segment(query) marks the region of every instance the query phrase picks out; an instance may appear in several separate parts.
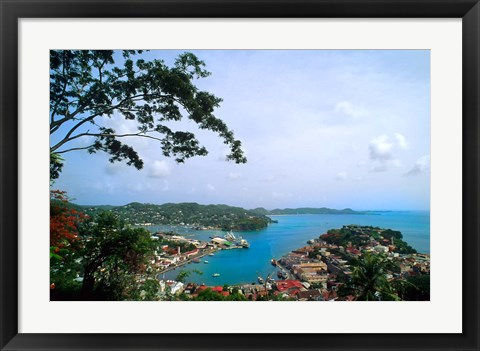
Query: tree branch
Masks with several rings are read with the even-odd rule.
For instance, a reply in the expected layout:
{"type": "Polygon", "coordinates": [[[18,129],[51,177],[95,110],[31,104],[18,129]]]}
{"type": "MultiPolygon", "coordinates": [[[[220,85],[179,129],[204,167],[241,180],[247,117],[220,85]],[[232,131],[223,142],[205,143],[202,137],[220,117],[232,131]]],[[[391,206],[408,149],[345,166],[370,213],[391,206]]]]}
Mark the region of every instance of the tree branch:
{"type": "Polygon", "coordinates": [[[56,111],[61,100],[61,97],[63,97],[65,93],[68,81],[65,76],[65,51],[64,53],[64,58],[62,66],[62,76],[64,80],[64,85],[60,97],[55,104],[55,105],[51,113],[51,124],[54,123],[54,116],[55,118],[56,111]]]}
{"type": "MultiPolygon", "coordinates": [[[[70,141],[84,136],[103,137],[113,137],[117,138],[128,137],[139,137],[146,138],[158,141],[163,141],[163,139],[151,136],[146,134],[147,133],[156,132],[153,130],[149,130],[145,132],[133,133],[124,134],[90,133],[88,132],[79,134],[72,137],[67,141],[70,141]]],[[[94,146],[93,144],[85,147],[80,147],[63,150],[59,151],[54,151],[59,154],[73,151],[80,150],[84,150],[94,146]]]]}
{"type": "MultiPolygon", "coordinates": [[[[80,134],[74,137],[71,137],[74,132],[80,127],[86,123],[92,121],[97,117],[108,113],[113,111],[129,101],[137,101],[152,97],[161,98],[171,98],[171,95],[151,94],[139,94],[123,99],[117,104],[83,119],[78,123],[74,126],[69,131],[62,140],[52,147],[51,146],[51,151],[56,151],[60,147],[66,143],[85,134],[80,134]]],[[[57,121],[51,129],[51,134],[56,131],[61,124],[69,120],[73,120],[73,117],[81,111],[81,107],[74,112],[75,113],[70,114],[61,120],[57,121]],[[62,122],[59,125],[58,122],[62,122]]]]}
{"type": "Polygon", "coordinates": [[[85,150],[93,146],[93,144],[85,147],[83,147],[73,148],[65,150],[59,151],[55,152],[59,154],[60,154],[72,151],[81,150],[85,150]]]}

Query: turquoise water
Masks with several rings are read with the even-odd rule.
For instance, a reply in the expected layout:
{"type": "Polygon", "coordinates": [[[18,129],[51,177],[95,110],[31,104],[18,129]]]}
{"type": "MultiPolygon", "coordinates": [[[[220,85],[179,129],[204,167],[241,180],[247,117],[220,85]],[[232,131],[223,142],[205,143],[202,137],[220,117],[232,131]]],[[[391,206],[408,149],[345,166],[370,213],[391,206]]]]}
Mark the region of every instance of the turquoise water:
{"type": "MultiPolygon", "coordinates": [[[[369,225],[401,231],[405,241],[421,253],[430,253],[430,213],[426,211],[412,211],[410,212],[381,212],[363,215],[295,215],[271,216],[279,223],[273,223],[263,230],[252,232],[235,232],[235,236],[242,235],[250,244],[250,249],[236,249],[219,251],[213,256],[205,256],[200,264],[191,263],[165,274],[165,279],[174,279],[178,274],[180,270],[202,270],[202,275],[192,273],[186,280],[201,284],[212,285],[234,284],[255,282],[259,273],[264,278],[276,269],[270,264],[270,258],[279,258],[283,255],[295,249],[306,245],[308,240],[317,238],[329,229],[336,228],[351,224],[369,225]],[[212,277],[212,273],[220,273],[220,277],[212,277]],[[208,260],[209,264],[204,264],[203,260],[208,260]]],[[[210,236],[226,234],[225,232],[217,231],[197,231],[193,229],[181,227],[153,226],[148,228],[154,232],[161,230],[174,230],[181,235],[206,241],[210,240],[210,236]]]]}

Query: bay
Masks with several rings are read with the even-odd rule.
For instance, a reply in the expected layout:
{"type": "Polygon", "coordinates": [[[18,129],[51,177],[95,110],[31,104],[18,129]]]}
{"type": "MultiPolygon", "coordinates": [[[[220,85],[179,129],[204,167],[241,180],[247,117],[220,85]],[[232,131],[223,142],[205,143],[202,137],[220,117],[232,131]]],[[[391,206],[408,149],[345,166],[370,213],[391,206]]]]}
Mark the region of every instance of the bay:
{"type": "MultiPolygon", "coordinates": [[[[271,258],[278,258],[297,248],[305,246],[308,240],[317,238],[331,229],[353,224],[377,226],[383,228],[401,231],[405,241],[421,253],[430,253],[430,211],[392,211],[390,212],[375,212],[359,215],[334,214],[306,215],[288,215],[270,216],[279,223],[273,223],[263,230],[248,232],[235,232],[235,236],[242,235],[250,244],[250,249],[236,249],[219,251],[213,256],[205,256],[199,264],[191,263],[164,274],[165,279],[175,279],[181,270],[192,271],[186,281],[209,285],[228,285],[257,282],[257,275],[264,277],[272,273],[276,279],[275,268],[270,263],[271,258]],[[192,270],[200,270],[203,274],[195,274],[192,270]],[[215,273],[219,273],[220,277],[211,277],[215,273]],[[208,265],[203,261],[208,260],[208,265]]],[[[149,230],[153,232],[170,230],[189,238],[194,238],[205,241],[210,241],[210,236],[225,235],[223,231],[198,231],[192,228],[165,226],[150,226],[149,230]]]]}

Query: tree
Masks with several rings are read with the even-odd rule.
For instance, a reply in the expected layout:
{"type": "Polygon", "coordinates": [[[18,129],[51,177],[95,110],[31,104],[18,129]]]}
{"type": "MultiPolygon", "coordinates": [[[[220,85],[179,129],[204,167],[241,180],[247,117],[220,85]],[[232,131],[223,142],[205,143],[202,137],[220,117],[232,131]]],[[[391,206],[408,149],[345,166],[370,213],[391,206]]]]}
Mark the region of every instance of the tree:
{"type": "Polygon", "coordinates": [[[340,289],[339,293],[344,296],[349,295],[355,296],[357,300],[367,301],[388,300],[400,300],[400,299],[393,284],[387,278],[387,274],[390,269],[392,264],[385,256],[378,254],[374,254],[367,252],[360,258],[352,261],[353,270],[349,281],[340,289]]]}
{"type": "Polygon", "coordinates": [[[135,300],[145,298],[146,293],[150,296],[157,286],[158,293],[158,281],[153,277],[155,272],[148,272],[148,262],[152,260],[154,256],[155,241],[151,239],[149,232],[142,228],[135,228],[128,226],[111,213],[105,212],[100,214],[91,221],[82,226],[80,232],[85,243],[83,255],[83,283],[81,293],[83,299],[118,300],[135,300]]]}
{"type": "Polygon", "coordinates": [[[214,112],[222,100],[210,93],[200,90],[193,84],[194,80],[207,77],[211,74],[204,69],[205,64],[190,52],[178,55],[172,68],[159,59],[147,61],[141,57],[142,50],[125,50],[121,51],[103,50],[50,50],[50,134],[53,141],[51,147],[51,179],[58,178],[63,162],[57,155],[76,150],[86,150],[90,153],[102,151],[110,155],[110,162],[126,160],[127,164],[139,169],[143,168],[143,162],[137,152],[122,140],[133,137],[150,139],[159,143],[162,154],[166,157],[173,157],[180,163],[193,156],[202,156],[208,153],[205,147],[201,146],[194,133],[186,131],[175,131],[166,125],[182,119],[184,115],[197,124],[199,128],[216,132],[230,148],[230,152],[226,159],[245,164],[246,159],[241,148],[241,144],[223,121],[215,117],[214,112]],[[131,133],[118,133],[105,121],[114,118],[121,118],[137,121],[138,131],[131,133]],[[93,141],[87,146],[72,145],[78,138],[92,137],[93,141]]]}
{"type": "Polygon", "coordinates": [[[409,283],[402,287],[401,292],[401,296],[403,300],[410,301],[430,301],[430,274],[423,274],[421,275],[408,277],[406,281],[409,283]]]}
{"type": "Polygon", "coordinates": [[[81,248],[82,244],[79,238],[79,227],[87,217],[83,213],[72,208],[69,204],[66,192],[57,190],[51,190],[50,193],[51,200],[50,205],[50,278],[51,296],[52,300],[59,299],[73,299],[78,292],[80,285],[76,278],[80,272],[80,268],[76,261],[78,258],[78,252],[81,248]]]}
{"type": "Polygon", "coordinates": [[[66,192],[58,190],[50,190],[50,196],[51,200],[50,205],[50,247],[55,249],[54,251],[58,253],[57,249],[68,248],[73,246],[78,240],[78,225],[86,219],[85,214],[72,208],[68,204],[69,200],[66,192]]]}

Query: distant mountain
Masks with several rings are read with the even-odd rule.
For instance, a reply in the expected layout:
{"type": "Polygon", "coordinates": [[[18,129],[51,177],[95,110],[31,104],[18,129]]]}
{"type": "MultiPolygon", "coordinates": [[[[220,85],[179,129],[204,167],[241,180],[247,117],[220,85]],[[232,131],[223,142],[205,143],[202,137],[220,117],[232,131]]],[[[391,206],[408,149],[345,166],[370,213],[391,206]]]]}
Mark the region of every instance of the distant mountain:
{"type": "Polygon", "coordinates": [[[109,211],[115,213],[125,220],[133,224],[142,225],[148,224],[169,225],[182,225],[194,227],[201,229],[207,228],[214,229],[212,228],[227,230],[256,230],[264,228],[273,222],[270,218],[262,214],[258,213],[238,207],[223,205],[201,205],[197,203],[168,203],[159,205],[134,202],[123,206],[80,206],[84,212],[91,215],[103,211],[109,211]]]}
{"type": "Polygon", "coordinates": [[[271,214],[270,211],[269,211],[262,207],[257,207],[259,208],[256,208],[252,210],[251,211],[255,213],[263,215],[267,215],[271,214]]]}
{"type": "Polygon", "coordinates": [[[349,208],[344,209],[340,210],[327,208],[324,207],[320,208],[315,208],[305,207],[303,208],[296,208],[276,209],[269,211],[263,208],[257,208],[251,211],[259,214],[268,215],[286,215],[307,214],[365,214],[365,212],[355,211],[349,208]]]}

